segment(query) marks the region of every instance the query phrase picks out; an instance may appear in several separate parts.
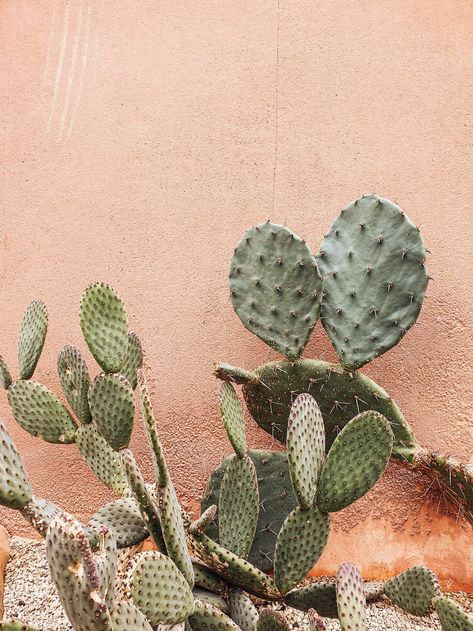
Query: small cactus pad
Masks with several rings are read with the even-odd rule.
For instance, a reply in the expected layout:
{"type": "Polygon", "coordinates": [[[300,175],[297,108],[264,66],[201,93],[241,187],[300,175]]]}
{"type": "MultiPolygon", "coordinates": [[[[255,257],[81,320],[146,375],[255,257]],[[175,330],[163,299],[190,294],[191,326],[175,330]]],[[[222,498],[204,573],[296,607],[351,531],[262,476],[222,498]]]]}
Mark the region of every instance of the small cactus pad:
{"type": "Polygon", "coordinates": [[[288,515],[281,528],[276,542],[274,568],[274,580],[277,587],[281,592],[285,593],[294,587],[299,581],[303,579],[316,563],[325,548],[329,532],[329,518],[327,514],[320,511],[318,507],[315,505],[308,509],[302,509],[298,506],[288,515]]]}
{"type": "Polygon", "coordinates": [[[288,622],[281,612],[268,608],[264,608],[260,610],[257,625],[257,631],[289,631],[290,629],[288,622]]]}
{"type": "Polygon", "coordinates": [[[94,424],[88,424],[80,426],[76,434],[76,442],[81,454],[90,468],[102,483],[119,495],[122,495],[128,487],[126,477],[121,466],[120,457],[109,445],[97,429],[94,424]]]}
{"type": "Polygon", "coordinates": [[[295,397],[302,392],[307,392],[315,398],[320,408],[324,421],[326,432],[326,449],[329,448],[341,429],[355,416],[365,410],[375,410],[384,415],[390,423],[395,436],[394,455],[403,461],[409,460],[418,446],[412,431],[399,408],[382,388],[373,381],[361,373],[348,374],[338,365],[316,360],[302,360],[292,363],[286,361],[270,362],[259,367],[256,372],[260,379],[242,387],[248,410],[260,427],[282,442],[286,441],[288,419],[291,407],[295,397]]]}
{"type": "Polygon", "coordinates": [[[136,563],[132,569],[128,584],[129,594],[133,602],[144,614],[152,626],[160,624],[175,624],[185,620],[194,610],[194,601],[192,592],[187,582],[171,559],[158,551],[147,551],[139,555],[136,563]]]}
{"type": "Polygon", "coordinates": [[[21,320],[18,347],[18,363],[20,379],[29,379],[33,374],[37,364],[43,348],[47,332],[48,322],[48,316],[45,304],[39,300],[33,300],[28,306],[21,320]]]}
{"type": "Polygon", "coordinates": [[[141,343],[136,334],[130,332],[128,335],[128,345],[126,358],[120,370],[120,374],[126,378],[134,391],[138,381],[138,371],[142,368],[143,362],[143,353],[141,343]]]}
{"type": "Polygon", "coordinates": [[[464,611],[451,599],[442,596],[434,599],[434,607],[440,620],[443,631],[473,631],[473,616],[468,614],[464,611]]]}
{"type": "Polygon", "coordinates": [[[294,589],[286,594],[285,601],[289,606],[302,611],[308,611],[314,608],[320,616],[331,618],[337,618],[338,614],[335,583],[323,580],[318,580],[303,587],[294,589]]]}
{"type": "Polygon", "coordinates": [[[344,508],[364,495],[367,491],[373,487],[385,469],[391,455],[393,440],[393,435],[388,422],[380,413],[369,411],[360,414],[349,422],[343,429],[335,440],[329,452],[320,477],[317,495],[317,502],[321,510],[325,512],[335,512],[344,508]]]}
{"type": "Polygon", "coordinates": [[[9,388],[12,382],[12,379],[6,363],[3,357],[0,355],[0,386],[6,390],[9,388]]]}
{"type": "Polygon", "coordinates": [[[173,560],[177,567],[184,576],[191,588],[194,586],[194,576],[191,558],[189,554],[181,509],[172,482],[169,480],[166,486],[157,488],[159,507],[159,514],[162,532],[163,537],[168,555],[173,560]]]}
{"type": "Polygon", "coordinates": [[[211,524],[215,522],[216,517],[217,513],[217,505],[210,505],[197,519],[190,523],[189,527],[189,531],[191,534],[195,532],[204,532],[211,524]]]}
{"type": "Polygon", "coordinates": [[[24,624],[18,621],[6,621],[4,622],[0,622],[0,631],[40,631],[35,627],[28,625],[24,624]]]}
{"type": "Polygon", "coordinates": [[[326,631],[326,626],[325,622],[321,616],[313,609],[309,609],[308,613],[309,631],[326,631]]]}
{"type": "Polygon", "coordinates": [[[259,500],[257,474],[253,463],[249,455],[242,458],[234,456],[227,467],[221,485],[218,508],[219,520],[219,539],[222,546],[243,558],[247,557],[252,545],[258,519],[259,509],[259,500]]]}
{"type": "Polygon", "coordinates": [[[321,310],[322,322],[343,365],[349,370],[355,370],[395,346],[418,317],[428,282],[428,276],[424,264],[426,253],[420,232],[396,204],[375,195],[367,195],[352,202],[343,210],[324,239],[317,261],[323,280],[324,297],[321,310]]]}
{"type": "Polygon", "coordinates": [[[323,419],[317,403],[309,393],[302,393],[295,399],[289,416],[287,438],[287,449],[289,468],[293,487],[300,506],[307,509],[313,504],[316,491],[316,484],[323,466],[325,458],[325,432],[323,419]]]}
{"type": "Polygon", "coordinates": [[[19,454],[11,438],[2,422],[0,420],[0,442],[1,446],[0,453],[0,503],[9,508],[16,509],[20,509],[26,506],[32,500],[32,491],[30,483],[21,461],[19,454]]]}
{"type": "Polygon", "coordinates": [[[118,602],[115,605],[111,614],[112,631],[152,631],[152,628],[143,613],[130,602],[118,602]]]}
{"type": "Polygon", "coordinates": [[[93,356],[97,362],[106,373],[119,372],[126,359],[128,346],[128,322],[124,306],[116,291],[104,283],[95,283],[87,288],[82,297],[80,307],[80,323],[85,340],[93,356]]]}
{"type": "Polygon", "coordinates": [[[227,584],[219,577],[215,574],[206,566],[195,559],[192,559],[195,580],[194,582],[196,587],[208,590],[220,595],[224,595],[227,590],[227,584]]]}
{"type": "Polygon", "coordinates": [[[318,319],[322,294],[322,284],[314,258],[305,242],[285,227],[268,222],[256,226],[247,231],[236,247],[231,263],[229,278],[233,307],[247,329],[256,335],[272,348],[291,359],[299,358],[318,319]]]}
{"type": "Polygon", "coordinates": [[[35,529],[44,538],[52,521],[59,513],[63,512],[61,508],[52,502],[41,498],[33,497],[29,503],[21,509],[21,514],[35,529]]]}
{"type": "Polygon", "coordinates": [[[232,619],[242,631],[256,631],[259,615],[257,609],[249,597],[241,591],[236,589],[231,589],[228,596],[228,602],[230,611],[230,615],[232,619]]]}
{"type": "Polygon", "coordinates": [[[419,616],[424,616],[429,610],[432,604],[433,599],[439,592],[439,586],[437,576],[429,569],[422,566],[416,566],[410,568],[385,582],[385,594],[392,602],[408,613],[419,616]]]}
{"type": "MultiPolygon", "coordinates": [[[[286,453],[267,450],[251,450],[247,453],[252,460],[257,473],[260,505],[258,520],[255,535],[248,559],[254,565],[264,572],[272,570],[277,535],[285,518],[297,505],[288,470],[288,459],[286,453]]],[[[202,503],[202,512],[211,505],[218,503],[222,479],[231,459],[227,457],[211,475],[204,493],[202,503]]],[[[207,534],[213,538],[218,540],[218,512],[216,523],[207,529],[207,534]]]]}
{"type": "Polygon", "coordinates": [[[163,448],[157,431],[156,424],[152,407],[148,388],[143,371],[139,371],[138,376],[138,389],[142,416],[146,434],[151,451],[154,465],[157,484],[165,486],[169,479],[169,476],[165,460],[163,448]]]}
{"type": "Polygon", "coordinates": [[[90,379],[86,363],[82,355],[78,349],[67,344],[60,352],[58,356],[57,365],[58,372],[62,389],[69,404],[79,420],[83,423],[89,423],[92,419],[88,402],[88,392],[90,384],[90,379]]]}
{"type": "Polygon", "coordinates": [[[98,531],[102,525],[115,534],[118,548],[121,549],[137,545],[146,539],[149,534],[136,503],[133,498],[120,498],[103,506],[90,518],[89,526],[98,531]]]}
{"type": "Polygon", "coordinates": [[[120,375],[108,375],[102,374],[95,378],[89,390],[88,396],[90,409],[95,423],[102,435],[111,447],[117,451],[128,446],[131,436],[134,420],[135,408],[133,391],[127,380],[120,375]]]}
{"type": "Polygon", "coordinates": [[[196,601],[194,613],[188,618],[193,631],[240,631],[236,624],[227,616],[217,608],[209,604],[198,601],[196,601]]]}
{"type": "Polygon", "coordinates": [[[195,599],[203,603],[209,604],[218,609],[227,615],[231,614],[230,613],[229,607],[226,601],[223,597],[205,589],[199,588],[194,587],[193,591],[193,595],[195,599]]]}
{"type": "Polygon", "coordinates": [[[138,505],[141,515],[148,530],[153,540],[160,550],[164,552],[166,550],[164,542],[155,498],[151,495],[150,491],[146,485],[140,470],[131,451],[127,449],[120,451],[120,456],[123,470],[125,474],[131,491],[138,505]]]}
{"type": "Polygon", "coordinates": [[[220,410],[226,432],[236,454],[241,458],[245,457],[246,449],[246,437],[244,416],[241,404],[233,386],[229,382],[224,382],[221,387],[220,396],[220,410]]]}
{"type": "Polygon", "coordinates": [[[24,430],[34,436],[39,436],[44,440],[51,443],[73,443],[75,439],[76,426],[68,410],[48,388],[37,382],[20,380],[13,383],[8,392],[8,398],[14,418],[24,430]]]}
{"type": "Polygon", "coordinates": [[[280,595],[271,578],[247,561],[227,550],[201,532],[197,532],[189,538],[189,542],[192,552],[197,556],[211,569],[234,586],[239,588],[249,593],[262,598],[278,596],[280,595]]]}
{"type": "Polygon", "coordinates": [[[336,591],[338,614],[341,631],[364,631],[366,627],[366,600],[364,592],[363,581],[359,570],[352,563],[343,563],[338,570],[336,578],[336,591]]]}
{"type": "Polygon", "coordinates": [[[76,631],[111,631],[111,626],[109,613],[104,596],[100,592],[100,581],[96,564],[87,539],[82,527],[73,517],[65,513],[61,513],[55,517],[50,526],[46,538],[46,549],[50,573],[58,592],[61,603],[71,624],[76,631]]]}
{"type": "Polygon", "coordinates": [[[98,577],[99,591],[101,595],[104,599],[109,610],[113,608],[115,597],[115,582],[117,571],[118,563],[117,544],[115,534],[106,528],[102,528],[99,533],[99,543],[98,550],[94,557],[98,577]]]}

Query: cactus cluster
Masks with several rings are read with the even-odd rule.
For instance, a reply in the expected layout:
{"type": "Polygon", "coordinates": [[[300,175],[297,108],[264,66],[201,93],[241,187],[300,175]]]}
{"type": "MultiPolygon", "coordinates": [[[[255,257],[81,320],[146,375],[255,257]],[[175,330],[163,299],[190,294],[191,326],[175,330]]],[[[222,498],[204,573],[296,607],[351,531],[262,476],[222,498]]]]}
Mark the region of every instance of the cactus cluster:
{"type": "Polygon", "coordinates": [[[373,194],[361,197],[343,209],[327,233],[316,256],[312,255],[307,244],[285,227],[268,222],[249,229],[238,243],[231,262],[229,277],[232,303],[244,326],[287,359],[269,362],[252,371],[222,363],[216,365],[215,375],[222,380],[242,385],[248,410],[259,426],[281,442],[285,441],[292,403],[298,394],[309,393],[315,397],[324,416],[327,450],[341,429],[357,414],[369,410],[380,412],[390,422],[394,437],[393,456],[409,467],[427,475],[444,488],[446,496],[455,503],[455,513],[461,513],[473,523],[473,471],[455,460],[421,448],[403,414],[385,390],[357,370],[396,345],[417,320],[427,288],[426,250],[419,230],[399,207],[391,201],[373,194]],[[339,365],[301,357],[319,316],[323,326],[340,360],[339,365]]]}
{"type": "MultiPolygon", "coordinates": [[[[248,450],[244,414],[238,395],[231,382],[222,383],[220,405],[223,423],[234,452],[213,477],[201,516],[194,521],[180,506],[160,439],[142,366],[142,349],[137,337],[128,332],[125,307],[113,289],[98,282],[87,289],[81,303],[81,325],[88,347],[104,372],[91,381],[80,350],[67,346],[59,353],[58,370],[68,408],[46,387],[30,379],[44,342],[47,318],[44,306],[29,308],[20,328],[20,379],[13,381],[3,359],[1,372],[14,418],[25,430],[50,442],[76,444],[95,475],[120,497],[100,508],[85,525],[51,502],[35,496],[18,453],[5,427],[0,425],[0,503],[21,513],[46,540],[49,569],[67,616],[75,631],[149,631],[160,624],[193,631],[288,631],[284,616],[270,608],[258,610],[254,600],[277,601],[308,612],[311,629],[324,629],[323,617],[338,617],[343,631],[365,629],[365,600],[385,594],[405,610],[420,616],[434,606],[446,631],[459,628],[471,631],[472,620],[454,604],[440,594],[435,576],[424,568],[413,568],[380,586],[365,585],[356,567],[343,563],[335,580],[299,585],[325,549],[330,530],[330,514],[356,501],[376,483],[388,462],[397,436],[391,419],[379,410],[360,410],[346,422],[336,438],[327,436],[327,416],[310,391],[297,395],[289,408],[286,436],[287,453],[248,450]],[[129,445],[137,406],[142,419],[154,464],[155,480],[147,484],[129,445]],[[118,549],[137,545],[150,535],[157,550],[133,553],[129,561],[124,588],[119,595],[115,588],[118,549]]],[[[258,244],[271,239],[294,258],[286,278],[306,277],[306,262],[314,279],[314,258],[308,258],[305,244],[283,232],[262,231],[254,237],[258,244]]],[[[297,334],[286,339],[289,357],[305,338],[300,319],[297,334]]],[[[316,301],[301,300],[305,314],[312,303],[312,314],[319,313],[316,301]]],[[[4,622],[0,629],[29,629],[17,622],[4,622]]],[[[280,327],[272,340],[280,344],[285,335],[280,327]]]]}

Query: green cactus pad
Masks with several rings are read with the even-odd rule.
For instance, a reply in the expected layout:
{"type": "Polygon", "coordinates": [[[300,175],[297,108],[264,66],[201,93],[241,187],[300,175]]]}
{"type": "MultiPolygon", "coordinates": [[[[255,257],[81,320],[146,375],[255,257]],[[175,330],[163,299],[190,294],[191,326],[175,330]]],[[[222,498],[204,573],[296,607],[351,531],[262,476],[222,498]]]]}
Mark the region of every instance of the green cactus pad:
{"type": "MultiPolygon", "coordinates": [[[[260,507],[255,535],[248,559],[254,565],[264,572],[272,570],[277,535],[286,516],[296,507],[297,503],[291,483],[288,468],[288,459],[286,453],[267,450],[251,450],[247,453],[252,460],[257,473],[259,491],[260,507]]],[[[201,509],[205,511],[210,505],[218,503],[222,479],[231,459],[227,457],[222,462],[218,468],[212,473],[203,496],[201,509]]],[[[214,539],[218,540],[218,512],[216,523],[207,529],[207,534],[214,539]]]]}
{"type": "Polygon", "coordinates": [[[34,436],[39,436],[44,440],[51,443],[74,443],[77,428],[68,410],[48,388],[34,381],[24,381],[20,380],[13,383],[8,391],[8,398],[14,418],[24,430],[34,436]]]}
{"type": "Polygon", "coordinates": [[[62,389],[69,404],[79,420],[83,423],[89,423],[92,419],[88,402],[88,392],[90,385],[90,379],[86,363],[82,355],[78,349],[67,344],[60,352],[58,356],[57,365],[58,372],[62,389]]]}
{"type": "Polygon", "coordinates": [[[191,558],[189,554],[184,527],[181,510],[172,482],[169,480],[166,486],[157,488],[159,507],[159,514],[163,538],[165,543],[167,552],[187,581],[191,588],[194,586],[194,576],[191,558]]]}
{"type": "Polygon", "coordinates": [[[388,421],[378,412],[368,411],[360,414],[349,422],[343,429],[334,442],[329,452],[320,477],[317,494],[317,502],[321,510],[325,512],[335,512],[344,508],[364,495],[367,491],[373,487],[385,469],[391,455],[393,440],[393,435],[388,421]]]}
{"type": "Polygon", "coordinates": [[[308,509],[302,509],[298,506],[288,515],[281,528],[276,542],[274,568],[274,580],[276,585],[281,592],[285,593],[291,589],[301,580],[305,577],[315,564],[324,550],[328,537],[330,525],[328,515],[320,511],[318,507],[315,505],[308,509]]]}
{"type": "Polygon", "coordinates": [[[228,603],[230,611],[230,615],[232,619],[242,631],[256,631],[259,615],[257,609],[249,597],[240,590],[234,589],[230,589],[228,597],[228,603]]]}
{"type": "Polygon", "coordinates": [[[158,484],[165,486],[169,479],[169,476],[165,460],[163,448],[157,432],[156,425],[148,388],[143,371],[139,371],[138,376],[138,388],[141,412],[148,441],[152,454],[155,471],[156,480],[158,484]]]}
{"type": "Polygon", "coordinates": [[[220,410],[226,432],[236,454],[242,459],[246,453],[246,437],[244,416],[240,401],[233,387],[230,383],[226,382],[222,384],[220,394],[220,410]]]}
{"type": "Polygon", "coordinates": [[[355,416],[365,410],[375,410],[384,415],[389,421],[395,436],[395,444],[393,454],[401,460],[409,459],[418,446],[412,431],[400,410],[386,392],[372,380],[360,373],[348,374],[338,365],[316,360],[301,360],[293,363],[285,361],[271,362],[259,367],[256,371],[258,380],[243,386],[243,391],[249,411],[260,427],[282,442],[286,441],[288,418],[294,398],[302,392],[307,392],[315,398],[320,408],[326,428],[326,449],[329,448],[341,429],[355,416]]]}
{"type": "Polygon", "coordinates": [[[428,276],[424,265],[426,253],[420,232],[396,204],[375,195],[367,195],[349,204],[335,221],[323,242],[317,261],[323,280],[324,297],[321,310],[322,322],[343,365],[349,370],[355,370],[395,346],[417,319],[428,283],[428,276]]]}
{"type": "Polygon", "coordinates": [[[111,614],[112,631],[152,631],[152,627],[140,610],[131,603],[127,602],[117,602],[111,614]]]}
{"type": "Polygon", "coordinates": [[[198,601],[196,601],[194,613],[188,618],[191,625],[192,631],[240,631],[236,624],[228,617],[223,612],[209,604],[198,601]]]}
{"type": "Polygon", "coordinates": [[[158,511],[155,499],[151,494],[146,485],[140,470],[131,451],[125,448],[120,454],[122,466],[130,489],[137,503],[144,522],[153,540],[161,551],[165,552],[166,550],[161,528],[158,511]]]}
{"type": "Polygon", "coordinates": [[[243,558],[247,557],[252,545],[258,520],[259,508],[258,479],[255,467],[250,457],[239,458],[234,455],[226,468],[221,485],[218,508],[219,520],[219,539],[222,546],[243,558]]]}
{"type": "Polygon", "coordinates": [[[434,608],[440,620],[443,631],[473,631],[473,616],[468,614],[464,611],[452,600],[443,596],[435,599],[434,602],[434,608]]]}
{"type": "Polygon", "coordinates": [[[7,390],[10,386],[12,382],[12,379],[6,363],[3,357],[0,355],[0,386],[7,390]]]}
{"type": "Polygon", "coordinates": [[[18,621],[6,621],[4,622],[0,622],[0,631],[39,631],[38,629],[22,623],[18,621]]]}
{"type": "Polygon", "coordinates": [[[436,575],[428,568],[421,566],[416,566],[410,568],[385,582],[384,590],[387,597],[395,604],[405,611],[413,615],[422,616],[426,615],[431,607],[433,599],[439,594],[439,584],[436,575]]]}
{"type": "Polygon", "coordinates": [[[341,631],[363,631],[366,627],[366,600],[364,592],[363,580],[358,569],[352,563],[343,563],[338,570],[336,578],[336,593],[338,613],[341,631]]]}
{"type": "Polygon", "coordinates": [[[254,227],[247,231],[235,249],[231,264],[229,277],[233,307],[247,329],[256,335],[272,348],[291,359],[295,359],[300,356],[318,319],[322,294],[322,284],[314,258],[305,242],[285,227],[268,222],[254,227]]]}
{"type": "Polygon", "coordinates": [[[110,446],[117,451],[128,446],[130,440],[134,422],[135,408],[133,391],[127,380],[120,375],[108,375],[102,374],[95,378],[89,390],[88,399],[93,419],[100,432],[110,446]]]}
{"type": "Polygon", "coordinates": [[[319,408],[314,398],[309,393],[302,393],[295,399],[289,416],[287,438],[287,449],[289,469],[294,490],[301,508],[309,508],[314,502],[316,491],[316,486],[325,458],[325,435],[324,422],[319,408]]]}
{"type": "Polygon", "coordinates": [[[194,611],[194,601],[191,589],[185,579],[171,559],[158,551],[149,551],[140,554],[136,563],[132,569],[128,584],[129,594],[133,602],[144,614],[152,626],[160,624],[175,624],[185,620],[194,611]]]}
{"type": "Polygon", "coordinates": [[[44,538],[52,521],[59,513],[63,512],[61,508],[52,502],[41,498],[33,497],[29,503],[21,509],[21,514],[35,529],[44,538]]]}
{"type": "Polygon", "coordinates": [[[337,618],[338,614],[335,583],[322,580],[318,580],[317,582],[313,582],[303,587],[294,589],[285,595],[285,601],[289,606],[306,612],[310,609],[315,609],[320,616],[331,618],[337,618]]]}
{"type": "Polygon", "coordinates": [[[143,362],[143,353],[141,343],[136,334],[130,332],[128,335],[128,343],[127,354],[124,362],[120,369],[120,374],[126,378],[134,391],[138,381],[138,371],[142,368],[143,362]]]}
{"type": "Polygon", "coordinates": [[[96,428],[94,424],[87,424],[79,427],[76,434],[76,442],[81,454],[90,468],[102,483],[119,495],[122,495],[128,487],[127,480],[122,468],[119,455],[109,446],[107,442],[96,428]]]}
{"type": "Polygon", "coordinates": [[[189,531],[191,534],[195,532],[205,532],[208,527],[215,522],[216,517],[217,513],[217,505],[212,505],[204,511],[199,517],[199,518],[191,522],[189,526],[189,531]]]}
{"type": "Polygon", "coordinates": [[[117,548],[122,549],[137,545],[146,539],[149,534],[134,498],[121,498],[107,504],[99,509],[91,518],[89,524],[91,528],[98,530],[101,526],[105,526],[115,534],[117,542],[117,548]]]}
{"type": "Polygon", "coordinates": [[[271,600],[280,596],[271,578],[250,563],[224,548],[204,534],[199,532],[189,537],[189,544],[192,552],[197,557],[218,575],[237,587],[249,593],[262,598],[271,600]]]}
{"type": "Polygon", "coordinates": [[[281,612],[268,608],[264,608],[260,610],[257,625],[257,631],[289,631],[290,629],[289,625],[285,617],[281,612]]]}
{"type": "Polygon", "coordinates": [[[18,347],[18,363],[20,379],[29,379],[33,374],[37,364],[43,348],[47,332],[48,324],[48,314],[45,304],[39,300],[33,300],[28,306],[21,320],[18,347]]]}
{"type": "Polygon", "coordinates": [[[116,291],[104,283],[95,283],[87,288],[82,297],[80,307],[80,323],[85,340],[92,354],[103,370],[107,373],[119,372],[126,360],[128,345],[128,322],[124,306],[116,291]]]}
{"type": "Polygon", "coordinates": [[[203,603],[209,604],[218,609],[227,615],[230,613],[229,607],[226,601],[223,597],[212,592],[208,590],[203,589],[194,587],[193,592],[194,599],[203,603]]]}
{"type": "Polygon", "coordinates": [[[195,580],[194,582],[195,586],[215,593],[219,595],[224,595],[227,590],[227,584],[206,566],[198,561],[197,559],[193,558],[192,562],[195,580]]]}
{"type": "Polygon", "coordinates": [[[118,563],[117,544],[115,533],[103,526],[99,532],[99,544],[98,549],[94,557],[98,577],[99,591],[101,595],[104,599],[109,610],[113,608],[115,597],[115,583],[118,563]]]}
{"type": "Polygon", "coordinates": [[[61,513],[55,517],[50,526],[46,538],[46,549],[50,573],[58,592],[61,603],[71,624],[76,631],[111,631],[111,626],[109,613],[104,596],[100,592],[100,581],[95,561],[85,534],[81,525],[71,516],[65,513],[61,513]]]}
{"type": "Polygon", "coordinates": [[[11,438],[2,422],[0,420],[0,443],[2,447],[0,450],[0,503],[9,508],[16,509],[20,509],[26,506],[32,500],[32,489],[27,475],[24,469],[18,452],[11,438]]]}

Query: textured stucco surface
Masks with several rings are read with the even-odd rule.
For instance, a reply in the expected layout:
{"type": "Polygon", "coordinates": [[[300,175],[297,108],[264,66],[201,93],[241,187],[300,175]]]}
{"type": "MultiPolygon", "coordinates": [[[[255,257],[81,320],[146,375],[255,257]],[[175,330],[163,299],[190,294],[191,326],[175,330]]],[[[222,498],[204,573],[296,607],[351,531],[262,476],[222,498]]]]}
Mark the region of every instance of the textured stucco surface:
{"type": "MultiPolygon", "coordinates": [[[[373,190],[398,202],[420,226],[430,251],[429,270],[433,278],[419,323],[398,347],[365,369],[397,399],[422,444],[473,462],[473,181],[471,170],[473,143],[473,4],[464,0],[320,0],[199,1],[189,0],[2,0],[0,7],[0,213],[0,351],[15,370],[17,329],[23,309],[34,296],[45,299],[50,313],[50,332],[36,377],[59,393],[55,362],[61,345],[72,342],[84,349],[77,314],[82,288],[95,279],[112,283],[127,303],[132,328],[143,340],[160,429],[180,495],[186,508],[195,508],[208,473],[229,450],[216,410],[218,386],[212,375],[213,361],[224,360],[250,368],[276,355],[243,329],[228,298],[227,273],[231,251],[245,227],[266,219],[286,223],[315,249],[339,209],[354,197],[373,190]]],[[[446,582],[472,586],[472,529],[450,518],[434,519],[438,500],[421,480],[412,483],[398,467],[392,467],[383,484],[361,506],[336,517],[336,529],[320,569],[333,571],[334,564],[348,557],[375,574],[400,569],[413,559],[435,562],[446,582]]],[[[13,424],[4,394],[0,410],[20,448],[38,495],[46,496],[84,517],[108,497],[85,467],[74,446],[54,447],[32,438],[13,424]]],[[[319,328],[308,345],[305,355],[334,360],[333,352],[319,328]]],[[[132,442],[148,472],[150,461],[139,425],[132,442]]],[[[4,523],[12,532],[25,533],[25,527],[13,512],[2,512],[4,523]]],[[[249,423],[252,446],[270,446],[271,440],[249,423]]]]}

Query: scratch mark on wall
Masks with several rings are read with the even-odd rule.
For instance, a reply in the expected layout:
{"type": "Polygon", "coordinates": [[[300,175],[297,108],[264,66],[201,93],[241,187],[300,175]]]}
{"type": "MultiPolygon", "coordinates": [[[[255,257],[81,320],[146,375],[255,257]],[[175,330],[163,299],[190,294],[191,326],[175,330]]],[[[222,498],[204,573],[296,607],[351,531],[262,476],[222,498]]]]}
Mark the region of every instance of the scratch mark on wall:
{"type": "Polygon", "coordinates": [[[279,56],[280,34],[280,0],[277,0],[277,19],[276,42],[276,66],[275,89],[275,102],[274,106],[275,110],[275,121],[274,152],[273,171],[272,194],[272,208],[273,214],[275,209],[276,181],[278,156],[278,134],[279,136],[278,121],[279,95],[279,56]]]}
{"type": "Polygon", "coordinates": [[[73,45],[70,68],[69,72],[63,109],[60,121],[60,134],[62,135],[65,126],[66,118],[68,113],[74,81],[76,68],[76,65],[80,40],[83,14],[83,0],[81,0],[80,3],[78,18],[78,22],[74,38],[73,45]]]}
{"type": "Polygon", "coordinates": [[[69,22],[69,5],[67,4],[65,9],[61,41],[57,66],[56,71],[52,104],[47,124],[46,133],[49,133],[56,108],[63,68],[68,36],[69,22]]]}
{"type": "Polygon", "coordinates": [[[74,124],[79,108],[82,90],[87,63],[90,35],[90,30],[92,11],[92,7],[88,6],[84,32],[84,39],[83,44],[79,79],[74,102],[67,133],[67,138],[70,137],[74,124]]]}
{"type": "Polygon", "coordinates": [[[48,40],[45,61],[45,65],[43,73],[43,85],[45,85],[49,76],[51,63],[51,56],[54,37],[56,24],[57,20],[57,8],[58,0],[55,0],[52,11],[51,16],[51,22],[48,36],[48,40]]]}

